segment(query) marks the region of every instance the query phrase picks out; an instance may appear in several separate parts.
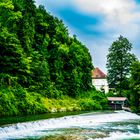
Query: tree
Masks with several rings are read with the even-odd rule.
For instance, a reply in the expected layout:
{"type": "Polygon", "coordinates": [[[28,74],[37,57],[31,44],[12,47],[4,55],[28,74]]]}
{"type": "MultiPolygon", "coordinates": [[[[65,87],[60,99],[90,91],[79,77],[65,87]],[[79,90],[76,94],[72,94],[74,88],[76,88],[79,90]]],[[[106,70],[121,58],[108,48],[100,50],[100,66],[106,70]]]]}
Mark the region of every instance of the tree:
{"type": "Polygon", "coordinates": [[[23,50],[20,42],[16,34],[17,25],[16,24],[18,21],[22,19],[22,15],[20,11],[14,11],[14,6],[11,0],[2,0],[0,3],[0,42],[0,66],[1,68],[0,73],[6,73],[15,76],[24,75],[28,75],[30,72],[30,59],[27,57],[26,56],[23,50]]]}
{"type": "Polygon", "coordinates": [[[115,88],[118,90],[119,90],[120,96],[121,94],[123,89],[123,85],[127,79],[130,75],[130,67],[132,63],[133,62],[134,62],[136,58],[135,58],[134,54],[131,53],[132,45],[128,40],[129,39],[122,37],[124,36],[120,36],[112,45],[109,49],[109,54],[107,56],[107,65],[106,63],[108,74],[108,80],[110,87],[115,88]]]}
{"type": "MultiPolygon", "coordinates": [[[[32,114],[46,111],[46,102],[44,97],[53,98],[60,98],[65,95],[72,97],[76,97],[82,94],[82,96],[86,97],[93,93],[91,86],[91,71],[93,67],[91,57],[88,49],[74,36],[72,37],[70,36],[67,28],[62,21],[48,13],[43,6],[36,7],[35,0],[1,0],[0,3],[0,71],[0,116],[3,115],[32,114]]],[[[101,106],[97,101],[97,103],[92,100],[88,105],[100,109],[102,104],[104,107],[104,101],[101,101],[101,106]],[[94,105],[97,104],[97,107],[94,105]]]]}
{"type": "Polygon", "coordinates": [[[2,26],[6,27],[5,26],[7,27],[9,31],[14,32],[16,31],[16,22],[18,22],[21,18],[22,20],[22,15],[20,11],[16,11],[15,13],[14,8],[14,6],[11,0],[1,0],[0,3],[0,14],[1,12],[0,17],[0,28],[4,27],[2,26]]]}
{"type": "Polygon", "coordinates": [[[35,3],[34,0],[12,0],[13,3],[15,7],[15,10],[20,10],[22,14],[22,19],[20,19],[17,23],[17,34],[20,41],[25,52],[26,52],[27,56],[31,56],[30,55],[33,51],[33,47],[32,49],[35,39],[34,41],[35,29],[35,21],[36,11],[36,7],[34,3],[35,3]]]}
{"type": "Polygon", "coordinates": [[[138,61],[136,61],[136,62],[132,64],[131,71],[130,86],[131,89],[130,100],[131,107],[134,112],[140,112],[140,62],[138,61]]]}
{"type": "Polygon", "coordinates": [[[57,94],[59,91],[65,95],[73,96],[74,97],[79,94],[83,91],[88,91],[91,87],[91,71],[93,67],[91,57],[88,49],[75,37],[70,37],[69,33],[67,28],[62,21],[48,13],[43,6],[36,7],[34,0],[1,0],[0,5],[0,50],[1,48],[0,57],[0,68],[1,66],[0,74],[3,73],[7,74],[18,79],[18,83],[23,87],[31,91],[37,90],[38,93],[42,93],[46,96],[52,91],[57,94]]]}
{"type": "Polygon", "coordinates": [[[0,30],[0,61],[1,62],[0,65],[1,68],[0,73],[7,73],[11,74],[15,76],[20,75],[26,75],[30,73],[30,68],[29,63],[30,65],[30,60],[24,53],[20,43],[16,36],[16,35],[9,33],[7,29],[6,28],[2,28],[4,29],[0,30]]]}

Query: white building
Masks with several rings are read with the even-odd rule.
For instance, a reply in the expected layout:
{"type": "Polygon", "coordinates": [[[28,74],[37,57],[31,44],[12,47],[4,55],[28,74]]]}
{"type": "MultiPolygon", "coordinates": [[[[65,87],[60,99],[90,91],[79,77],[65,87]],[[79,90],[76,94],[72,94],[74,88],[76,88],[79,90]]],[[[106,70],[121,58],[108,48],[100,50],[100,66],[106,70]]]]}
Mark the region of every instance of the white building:
{"type": "Polygon", "coordinates": [[[96,69],[92,70],[92,85],[95,86],[96,89],[101,91],[105,91],[103,92],[107,93],[109,92],[109,88],[107,80],[107,75],[102,72],[99,68],[94,68],[96,69]]]}

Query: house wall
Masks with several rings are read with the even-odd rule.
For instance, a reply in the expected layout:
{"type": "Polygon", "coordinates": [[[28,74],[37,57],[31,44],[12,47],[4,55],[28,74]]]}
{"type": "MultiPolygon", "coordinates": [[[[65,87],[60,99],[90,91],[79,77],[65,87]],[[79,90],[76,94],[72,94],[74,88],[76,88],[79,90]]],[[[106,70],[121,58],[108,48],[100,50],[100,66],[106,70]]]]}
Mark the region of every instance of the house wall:
{"type": "Polygon", "coordinates": [[[109,90],[107,79],[92,79],[92,85],[95,86],[96,89],[101,91],[102,87],[104,90],[106,94],[107,92],[108,94],[109,90]]]}

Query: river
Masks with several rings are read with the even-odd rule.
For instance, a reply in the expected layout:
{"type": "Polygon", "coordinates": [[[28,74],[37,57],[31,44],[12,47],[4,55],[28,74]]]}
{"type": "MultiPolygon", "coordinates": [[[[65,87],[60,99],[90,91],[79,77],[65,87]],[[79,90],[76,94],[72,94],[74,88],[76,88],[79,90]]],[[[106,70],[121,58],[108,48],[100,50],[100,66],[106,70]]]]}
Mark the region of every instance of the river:
{"type": "Polygon", "coordinates": [[[35,139],[36,140],[140,140],[140,116],[136,115],[136,114],[124,111],[115,111],[113,112],[93,112],[76,115],[65,116],[57,118],[52,118],[40,120],[25,122],[16,123],[10,124],[1,124],[0,131],[0,140],[31,140],[35,139]]]}

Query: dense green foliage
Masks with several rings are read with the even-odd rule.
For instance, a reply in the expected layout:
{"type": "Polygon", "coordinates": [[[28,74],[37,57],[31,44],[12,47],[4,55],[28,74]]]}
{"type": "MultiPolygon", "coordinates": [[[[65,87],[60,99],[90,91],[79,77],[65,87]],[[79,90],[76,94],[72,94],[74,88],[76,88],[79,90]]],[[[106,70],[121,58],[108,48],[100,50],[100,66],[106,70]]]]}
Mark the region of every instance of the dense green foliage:
{"type": "MultiPolygon", "coordinates": [[[[76,36],[70,37],[68,31],[62,21],[55,17],[51,15],[45,10],[43,6],[36,7],[33,0],[0,0],[0,5],[0,64],[0,115],[6,115],[29,114],[41,113],[49,111],[48,106],[46,106],[45,99],[48,98],[53,98],[57,99],[65,96],[74,97],[78,97],[82,93],[86,94],[87,91],[91,90],[91,71],[93,67],[90,54],[88,49],[81,42],[77,40],[76,36]]],[[[105,103],[103,100],[101,104],[96,101],[91,101],[92,97],[85,106],[87,110],[90,106],[91,109],[103,109],[102,105],[105,103]],[[96,102],[99,105],[96,108],[96,102]]],[[[85,101],[80,101],[84,109],[84,105],[83,105],[85,101]]]]}
{"type": "Polygon", "coordinates": [[[132,45],[127,39],[120,36],[118,40],[114,42],[113,43],[111,47],[109,49],[109,53],[107,57],[107,61],[108,77],[108,81],[111,87],[113,87],[112,91],[110,91],[107,95],[107,96],[112,97],[117,96],[115,97],[122,96],[127,97],[129,104],[130,107],[133,112],[140,112],[140,63],[134,55],[130,52],[132,48],[132,45]]]}
{"type": "Polygon", "coordinates": [[[135,57],[134,54],[131,53],[132,45],[128,40],[128,39],[121,36],[116,41],[112,43],[112,45],[109,49],[109,54],[107,56],[107,64],[108,76],[108,80],[110,87],[115,88],[119,91],[120,95],[122,94],[122,90],[123,90],[127,89],[129,85],[128,78],[130,75],[130,68],[131,64],[135,61],[135,57]]]}
{"type": "Polygon", "coordinates": [[[14,88],[8,87],[10,88],[4,87],[6,88],[2,87],[0,89],[0,116],[11,115],[16,115],[33,114],[42,113],[47,112],[47,110],[44,103],[44,98],[40,95],[36,93],[32,92],[27,92],[26,90],[19,86],[19,87],[14,88]]]}
{"type": "Polygon", "coordinates": [[[130,85],[131,90],[130,95],[130,101],[131,107],[134,112],[140,112],[140,62],[138,61],[134,63],[133,64],[131,68],[131,75],[130,82],[131,80],[130,85]]]}
{"type": "Polygon", "coordinates": [[[0,90],[0,116],[22,115],[29,114],[37,114],[41,113],[58,112],[80,111],[89,110],[99,110],[108,109],[108,106],[106,96],[102,93],[91,90],[82,94],[88,94],[88,97],[82,97],[84,98],[78,97],[75,99],[68,96],[63,96],[60,98],[54,99],[56,98],[46,98],[43,96],[35,92],[29,92],[22,87],[20,85],[18,88],[8,87],[1,87],[0,90]]]}
{"type": "Polygon", "coordinates": [[[66,27],[64,26],[63,22],[47,13],[43,6],[36,7],[33,0],[19,0],[21,1],[13,0],[9,0],[0,2],[0,10],[1,14],[0,19],[0,57],[0,72],[4,74],[8,74],[12,76],[17,77],[17,82],[25,88],[27,88],[31,91],[37,90],[46,96],[51,97],[53,92],[61,94],[61,93],[75,97],[79,91],[88,90],[91,86],[91,77],[90,72],[92,68],[91,57],[87,48],[80,42],[74,37],[70,37],[66,27]],[[44,90],[43,92],[40,90],[44,90]]]}

